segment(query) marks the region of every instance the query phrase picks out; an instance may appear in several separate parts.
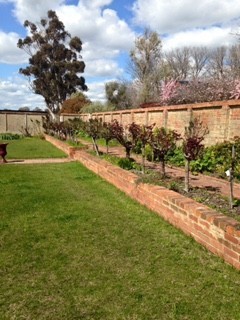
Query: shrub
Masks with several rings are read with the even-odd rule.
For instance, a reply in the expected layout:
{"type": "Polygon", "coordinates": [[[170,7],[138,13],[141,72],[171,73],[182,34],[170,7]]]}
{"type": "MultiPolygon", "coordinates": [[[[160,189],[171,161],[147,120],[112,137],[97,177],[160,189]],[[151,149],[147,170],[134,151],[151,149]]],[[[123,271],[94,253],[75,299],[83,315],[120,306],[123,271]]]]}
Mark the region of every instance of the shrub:
{"type": "Polygon", "coordinates": [[[118,161],[118,166],[126,170],[130,170],[135,169],[135,160],[131,158],[120,158],[118,161]]]}
{"type": "Polygon", "coordinates": [[[176,147],[175,149],[170,152],[167,156],[166,160],[171,164],[177,166],[184,166],[185,162],[185,159],[182,147],[176,147]]]}
{"type": "Polygon", "coordinates": [[[6,133],[2,133],[4,134],[0,134],[0,140],[18,140],[23,138],[23,136],[18,134],[6,133]]]}

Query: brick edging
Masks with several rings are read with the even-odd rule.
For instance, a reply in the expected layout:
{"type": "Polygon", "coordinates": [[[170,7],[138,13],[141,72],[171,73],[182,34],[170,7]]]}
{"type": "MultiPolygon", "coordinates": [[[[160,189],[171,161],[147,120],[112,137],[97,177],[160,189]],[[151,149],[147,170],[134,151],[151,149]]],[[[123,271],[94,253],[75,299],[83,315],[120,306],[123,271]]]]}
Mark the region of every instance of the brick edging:
{"type": "Polygon", "coordinates": [[[152,210],[176,227],[180,229],[185,233],[192,236],[195,240],[203,245],[213,253],[221,257],[227,262],[240,270],[240,223],[234,219],[226,216],[204,205],[200,204],[193,200],[163,187],[147,184],[137,182],[138,179],[137,175],[115,166],[107,162],[89,154],[82,149],[77,150],[50,136],[46,136],[46,140],[50,142],[62,150],[75,160],[79,161],[91,170],[124,192],[131,197],[152,210]]]}

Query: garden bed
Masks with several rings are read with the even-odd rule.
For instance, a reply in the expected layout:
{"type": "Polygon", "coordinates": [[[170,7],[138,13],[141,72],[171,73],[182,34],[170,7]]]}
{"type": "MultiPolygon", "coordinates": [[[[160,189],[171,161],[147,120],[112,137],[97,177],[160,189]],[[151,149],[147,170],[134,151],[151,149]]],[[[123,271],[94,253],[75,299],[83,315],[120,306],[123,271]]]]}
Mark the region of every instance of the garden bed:
{"type": "Polygon", "coordinates": [[[143,174],[138,171],[134,170],[134,171],[139,177],[139,181],[146,183],[162,186],[170,190],[172,190],[178,193],[194,200],[220,212],[239,221],[240,221],[240,212],[239,199],[235,199],[235,206],[231,209],[230,207],[229,198],[221,193],[217,188],[211,187],[195,187],[191,186],[189,192],[184,191],[184,183],[183,178],[179,177],[174,177],[168,174],[164,179],[160,173],[156,171],[152,169],[153,170],[148,170],[146,174],[143,174]]]}

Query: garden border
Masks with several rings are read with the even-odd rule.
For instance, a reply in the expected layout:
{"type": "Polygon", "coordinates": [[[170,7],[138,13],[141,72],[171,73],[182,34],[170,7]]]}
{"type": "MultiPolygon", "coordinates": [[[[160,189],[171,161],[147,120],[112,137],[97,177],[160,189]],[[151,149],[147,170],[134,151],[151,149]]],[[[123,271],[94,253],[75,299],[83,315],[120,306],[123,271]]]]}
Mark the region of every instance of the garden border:
{"type": "Polygon", "coordinates": [[[76,148],[69,146],[65,143],[50,136],[46,135],[46,140],[50,142],[57,147],[69,155],[69,157],[80,162],[89,169],[103,178],[124,192],[129,196],[148,208],[152,210],[176,227],[180,229],[185,233],[193,237],[196,241],[200,243],[213,253],[221,257],[228,263],[240,270],[240,223],[232,218],[228,217],[193,200],[163,187],[142,183],[138,183],[138,176],[121,168],[115,166],[106,161],[91,155],[82,149],[76,148]]]}

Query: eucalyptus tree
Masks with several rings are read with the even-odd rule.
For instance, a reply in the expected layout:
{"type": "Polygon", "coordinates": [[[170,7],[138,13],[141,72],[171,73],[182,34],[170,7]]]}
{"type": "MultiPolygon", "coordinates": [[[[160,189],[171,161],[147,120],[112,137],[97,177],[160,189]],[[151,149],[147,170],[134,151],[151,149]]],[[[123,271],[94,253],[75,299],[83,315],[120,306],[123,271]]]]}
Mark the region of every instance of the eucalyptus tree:
{"type": "Polygon", "coordinates": [[[28,77],[32,90],[43,97],[48,108],[52,115],[56,115],[61,109],[63,101],[73,93],[79,90],[82,91],[87,89],[84,78],[80,74],[84,72],[85,65],[80,55],[82,48],[82,41],[77,37],[71,37],[70,33],[65,30],[65,26],[59,19],[54,11],[49,10],[46,19],[42,19],[38,25],[26,20],[23,26],[29,30],[29,35],[23,39],[19,39],[17,46],[27,52],[29,56],[29,65],[19,70],[20,73],[28,77]]]}

